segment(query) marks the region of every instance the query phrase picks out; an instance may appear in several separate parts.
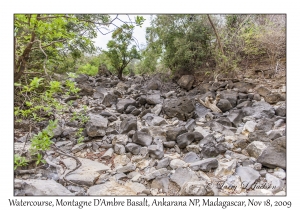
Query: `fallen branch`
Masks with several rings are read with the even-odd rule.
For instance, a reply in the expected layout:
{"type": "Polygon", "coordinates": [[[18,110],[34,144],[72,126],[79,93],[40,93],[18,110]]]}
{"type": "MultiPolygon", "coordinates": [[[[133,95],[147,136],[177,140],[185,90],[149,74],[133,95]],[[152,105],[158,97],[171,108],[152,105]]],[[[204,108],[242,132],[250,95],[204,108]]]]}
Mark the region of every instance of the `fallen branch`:
{"type": "Polygon", "coordinates": [[[205,102],[203,102],[200,98],[198,99],[201,104],[206,107],[210,109],[214,112],[218,113],[222,113],[222,111],[218,108],[216,104],[218,103],[220,99],[220,95],[218,93],[216,97],[214,101],[212,96],[208,96],[205,98],[205,102]]]}

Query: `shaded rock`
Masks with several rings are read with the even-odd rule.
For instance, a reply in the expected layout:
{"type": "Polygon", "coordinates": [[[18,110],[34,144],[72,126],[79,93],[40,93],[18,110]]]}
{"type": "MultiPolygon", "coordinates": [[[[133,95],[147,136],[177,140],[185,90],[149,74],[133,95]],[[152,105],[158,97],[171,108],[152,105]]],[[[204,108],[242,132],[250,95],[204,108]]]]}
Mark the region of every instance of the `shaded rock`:
{"type": "Polygon", "coordinates": [[[278,93],[272,93],[270,94],[265,97],[265,101],[270,104],[275,104],[280,101],[281,101],[281,95],[278,93]]]}
{"type": "Polygon", "coordinates": [[[199,179],[195,172],[193,171],[191,171],[187,168],[178,168],[174,171],[176,172],[170,176],[170,180],[174,182],[179,186],[182,187],[186,182],[193,181],[198,181],[199,179]]]}
{"type": "Polygon", "coordinates": [[[74,153],[78,153],[76,152],[80,151],[86,147],[86,144],[84,143],[79,143],[81,144],[77,144],[70,150],[74,153]]]}
{"type": "Polygon", "coordinates": [[[166,141],[168,142],[163,142],[164,147],[171,148],[173,148],[176,144],[176,142],[174,141],[166,141]]]}
{"type": "Polygon", "coordinates": [[[187,166],[187,163],[182,160],[178,159],[174,159],[170,161],[170,166],[173,170],[174,169],[185,167],[187,166]]]}
{"type": "Polygon", "coordinates": [[[248,145],[246,149],[249,155],[252,157],[258,158],[262,153],[265,148],[268,147],[262,142],[258,141],[254,141],[252,142],[248,145]]]}
{"type": "Polygon", "coordinates": [[[183,159],[186,163],[191,163],[196,162],[200,160],[199,156],[194,152],[190,152],[188,153],[187,153],[183,159]]]}
{"type": "Polygon", "coordinates": [[[268,173],[266,175],[266,179],[268,183],[272,186],[270,189],[272,192],[272,193],[276,193],[283,190],[284,186],[284,182],[280,179],[268,173]]]}
{"type": "Polygon", "coordinates": [[[246,107],[242,108],[243,113],[247,116],[252,116],[257,119],[266,118],[271,118],[275,115],[275,111],[273,107],[269,104],[265,102],[261,101],[258,101],[253,103],[252,107],[246,107]]]}
{"type": "Polygon", "coordinates": [[[244,116],[244,114],[242,110],[231,110],[228,116],[227,117],[230,121],[235,127],[239,127],[237,126],[241,123],[244,116]]]}
{"type": "Polygon", "coordinates": [[[114,146],[114,150],[116,154],[122,155],[125,154],[125,149],[124,145],[119,144],[115,144],[114,146]]]}
{"type": "Polygon", "coordinates": [[[209,112],[211,112],[210,109],[209,109],[205,107],[201,104],[197,104],[199,105],[195,106],[195,110],[194,113],[195,111],[195,116],[199,118],[205,117],[205,115],[209,112]]]}
{"type": "Polygon", "coordinates": [[[253,100],[258,101],[262,100],[261,99],[261,96],[258,94],[254,94],[253,99],[253,100]]]}
{"type": "Polygon", "coordinates": [[[101,157],[101,159],[108,159],[112,158],[114,151],[114,149],[113,148],[109,148],[101,157]]]}
{"type": "Polygon", "coordinates": [[[169,141],[176,141],[177,137],[182,134],[187,132],[187,131],[184,126],[180,126],[182,127],[171,127],[167,129],[166,134],[166,140],[169,141]]]}
{"type": "Polygon", "coordinates": [[[232,175],[235,171],[237,163],[237,160],[235,159],[230,160],[226,159],[222,159],[220,160],[219,160],[217,169],[216,169],[214,174],[216,175],[214,176],[220,177],[232,175]]]}
{"type": "Polygon", "coordinates": [[[210,134],[206,136],[199,142],[200,147],[201,147],[206,144],[209,143],[216,143],[215,138],[212,134],[210,134]]]}
{"type": "Polygon", "coordinates": [[[196,162],[191,163],[189,167],[193,170],[195,171],[199,170],[204,171],[211,171],[209,170],[214,169],[218,167],[218,160],[215,158],[206,158],[208,159],[204,159],[196,162]]]}
{"type": "Polygon", "coordinates": [[[231,107],[235,107],[237,103],[237,99],[238,93],[234,91],[230,90],[223,90],[225,91],[221,91],[220,94],[220,98],[223,99],[227,99],[230,103],[233,106],[231,107]]]}
{"type": "Polygon", "coordinates": [[[118,100],[118,96],[115,95],[111,93],[107,93],[104,97],[103,102],[102,100],[102,104],[106,106],[106,107],[110,107],[114,104],[117,104],[118,100]]]}
{"type": "Polygon", "coordinates": [[[157,104],[152,110],[151,108],[151,112],[156,115],[158,116],[161,112],[163,105],[161,104],[157,104]]]}
{"type": "Polygon", "coordinates": [[[165,119],[161,117],[151,113],[147,113],[146,115],[141,118],[144,119],[149,125],[154,126],[158,126],[162,125],[167,124],[166,120],[165,119]]]}
{"type": "Polygon", "coordinates": [[[238,167],[236,170],[236,174],[241,177],[241,180],[244,188],[249,189],[255,182],[260,176],[259,172],[250,167],[246,166],[247,167],[238,167]]]}
{"type": "Polygon", "coordinates": [[[83,74],[80,74],[73,80],[78,83],[83,83],[88,81],[88,76],[83,74]]]}
{"type": "Polygon", "coordinates": [[[286,178],[286,174],[285,170],[284,170],[280,168],[275,168],[274,171],[273,175],[277,177],[278,178],[282,179],[282,180],[286,178]]]}
{"type": "Polygon", "coordinates": [[[271,94],[271,92],[268,88],[261,86],[257,88],[256,91],[257,93],[264,97],[269,96],[267,95],[271,94]]]}
{"type": "Polygon", "coordinates": [[[193,130],[196,125],[195,120],[194,119],[190,119],[186,122],[185,126],[186,130],[191,131],[193,130]]]}
{"type": "Polygon", "coordinates": [[[170,159],[168,158],[164,158],[159,161],[157,163],[156,169],[167,168],[165,167],[169,166],[170,162],[170,159]]]}
{"type": "MultiPolygon", "coordinates": [[[[72,172],[67,176],[65,178],[70,181],[77,184],[82,185],[90,186],[93,185],[101,172],[111,169],[109,167],[97,161],[94,161],[87,159],[82,158],[78,158],[79,160],[82,164],[78,169],[72,172]]],[[[70,170],[74,169],[76,166],[76,161],[72,158],[67,158],[62,160],[65,165],[69,170],[65,170],[65,175],[70,170]]]]}
{"type": "Polygon", "coordinates": [[[161,141],[159,143],[158,141],[156,145],[152,145],[148,146],[148,152],[150,156],[151,157],[156,159],[160,159],[163,158],[164,154],[163,145],[161,141]]]}
{"type": "Polygon", "coordinates": [[[221,111],[224,112],[228,111],[228,110],[232,109],[232,106],[230,102],[226,99],[219,99],[221,100],[217,103],[217,107],[220,108],[221,111]]]}
{"type": "Polygon", "coordinates": [[[284,104],[280,106],[275,109],[275,114],[278,116],[285,117],[286,115],[286,105],[284,104]]]}
{"type": "Polygon", "coordinates": [[[137,119],[132,117],[127,117],[129,118],[125,118],[120,125],[120,133],[122,134],[127,133],[132,130],[137,130],[137,119]]]}
{"type": "Polygon", "coordinates": [[[136,168],[136,166],[130,163],[129,164],[123,167],[117,169],[116,172],[119,173],[127,173],[135,170],[136,168]]]}
{"type": "Polygon", "coordinates": [[[255,141],[270,142],[271,140],[272,139],[268,138],[266,132],[262,130],[257,130],[252,133],[250,133],[248,137],[250,142],[255,141]]]}
{"type": "Polygon", "coordinates": [[[138,145],[134,143],[128,143],[125,147],[125,148],[127,152],[130,152],[134,155],[138,155],[140,152],[141,146],[138,145]]]}
{"type": "Polygon", "coordinates": [[[162,193],[163,192],[167,193],[168,192],[169,182],[169,178],[167,177],[160,177],[162,178],[157,178],[153,180],[151,184],[151,188],[154,188],[159,190],[162,189],[162,193]]]}
{"type": "Polygon", "coordinates": [[[207,187],[207,183],[204,181],[195,181],[193,182],[186,182],[182,187],[180,191],[181,196],[182,195],[189,196],[206,196],[206,195],[210,196],[214,195],[214,193],[211,188],[209,188],[207,187]]]}
{"type": "Polygon", "coordinates": [[[231,121],[226,117],[221,117],[215,120],[215,121],[220,124],[224,126],[226,126],[231,127],[232,125],[231,121]]]}
{"type": "Polygon", "coordinates": [[[194,82],[194,76],[192,75],[183,75],[178,81],[178,85],[183,88],[187,90],[190,90],[194,82]]]}
{"type": "Polygon", "coordinates": [[[162,98],[161,100],[160,94],[154,94],[152,95],[148,95],[146,98],[146,100],[147,104],[152,105],[154,105],[162,103],[162,98]]]}
{"type": "Polygon", "coordinates": [[[132,189],[130,187],[119,184],[117,182],[113,181],[110,181],[103,184],[97,185],[95,185],[91,187],[87,190],[87,194],[89,195],[96,196],[107,196],[112,195],[112,196],[116,195],[121,196],[119,195],[124,195],[128,196],[129,195],[136,195],[137,193],[132,189]]]}
{"type": "Polygon", "coordinates": [[[256,126],[257,130],[262,130],[266,132],[271,130],[274,125],[274,120],[266,118],[262,118],[264,119],[259,119],[259,120],[256,126]]]}
{"type": "Polygon", "coordinates": [[[278,138],[274,140],[273,139],[272,145],[281,147],[286,148],[286,137],[284,136],[279,138],[278,138]]]}
{"type": "Polygon", "coordinates": [[[152,79],[149,83],[148,82],[147,89],[152,90],[158,90],[160,87],[160,82],[156,80],[152,79]]]}
{"type": "Polygon", "coordinates": [[[128,187],[136,193],[136,194],[141,193],[147,188],[143,185],[143,184],[135,182],[126,182],[124,186],[127,187],[128,187]]]}
{"type": "Polygon", "coordinates": [[[267,132],[266,132],[268,139],[269,137],[272,141],[273,140],[277,138],[282,137],[282,135],[280,131],[276,130],[271,130],[267,132]]]}
{"type": "Polygon", "coordinates": [[[267,147],[257,159],[257,162],[262,164],[262,165],[270,168],[274,168],[279,167],[285,169],[286,167],[286,149],[278,145],[271,145],[267,147]]]}
{"type": "Polygon", "coordinates": [[[185,147],[193,142],[195,138],[194,137],[194,133],[193,133],[187,132],[189,133],[184,133],[180,135],[176,138],[176,142],[177,142],[179,148],[185,148],[185,147]]]}
{"type": "Polygon", "coordinates": [[[144,132],[138,131],[137,130],[133,136],[132,141],[137,144],[144,146],[148,146],[151,145],[152,141],[152,137],[146,133],[144,132]]]}
{"type": "Polygon", "coordinates": [[[186,97],[180,97],[182,98],[172,99],[167,99],[164,101],[163,108],[165,114],[170,118],[176,117],[180,120],[186,120],[192,117],[194,114],[193,112],[195,108],[194,107],[192,100],[186,97]]]}
{"type": "Polygon", "coordinates": [[[254,132],[256,127],[256,122],[252,121],[247,121],[244,126],[242,132],[243,134],[247,134],[247,135],[252,132],[254,132]]]}
{"type": "Polygon", "coordinates": [[[123,113],[124,109],[125,111],[129,105],[133,105],[134,106],[136,105],[136,101],[132,99],[123,99],[119,100],[116,106],[116,108],[119,113],[123,113]]]}
{"type": "Polygon", "coordinates": [[[75,195],[72,193],[62,185],[53,180],[42,180],[32,179],[24,180],[14,179],[15,185],[19,185],[18,184],[22,186],[22,190],[24,193],[24,195],[31,196],[64,196],[75,195]]]}
{"type": "Polygon", "coordinates": [[[144,178],[149,181],[150,180],[154,179],[158,177],[162,177],[167,175],[169,172],[166,168],[163,168],[156,170],[145,175],[144,178]]]}
{"type": "Polygon", "coordinates": [[[101,136],[105,136],[107,126],[108,122],[108,120],[100,115],[92,115],[91,113],[90,118],[91,119],[87,122],[86,126],[86,130],[87,134],[91,137],[101,136]]]}
{"type": "Polygon", "coordinates": [[[204,158],[215,157],[220,153],[220,152],[216,146],[213,142],[209,142],[209,143],[204,144],[202,148],[201,154],[202,154],[204,158]]]}
{"type": "Polygon", "coordinates": [[[92,96],[94,94],[94,90],[92,86],[86,83],[84,83],[76,85],[78,86],[79,89],[80,87],[79,95],[82,96],[92,96]]]}
{"type": "Polygon", "coordinates": [[[237,82],[233,84],[233,87],[240,89],[240,90],[244,88],[248,90],[251,89],[253,89],[256,85],[252,83],[248,82],[244,82],[245,81],[241,82],[237,82]]]}

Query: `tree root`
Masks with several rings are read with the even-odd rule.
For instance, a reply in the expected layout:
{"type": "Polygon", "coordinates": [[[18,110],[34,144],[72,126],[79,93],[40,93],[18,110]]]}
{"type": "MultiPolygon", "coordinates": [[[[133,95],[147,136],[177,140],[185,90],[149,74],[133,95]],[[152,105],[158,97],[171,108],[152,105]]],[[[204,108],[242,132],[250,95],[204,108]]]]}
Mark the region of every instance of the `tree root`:
{"type": "Polygon", "coordinates": [[[199,97],[198,99],[201,104],[206,107],[210,109],[214,112],[218,113],[222,113],[222,111],[215,105],[219,102],[220,98],[220,94],[216,94],[218,95],[216,97],[214,101],[213,98],[211,96],[207,96],[205,99],[205,102],[203,102],[199,97]]]}

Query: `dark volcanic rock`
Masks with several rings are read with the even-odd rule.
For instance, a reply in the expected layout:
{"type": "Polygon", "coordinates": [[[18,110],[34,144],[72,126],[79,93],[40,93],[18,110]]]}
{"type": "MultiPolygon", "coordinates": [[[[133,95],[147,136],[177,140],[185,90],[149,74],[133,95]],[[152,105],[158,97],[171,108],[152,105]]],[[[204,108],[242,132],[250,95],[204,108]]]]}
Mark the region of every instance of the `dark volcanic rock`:
{"type": "Polygon", "coordinates": [[[168,130],[166,132],[166,137],[167,141],[176,141],[177,137],[182,134],[187,132],[187,131],[184,126],[180,126],[182,127],[172,127],[168,128],[168,130]]]}
{"type": "Polygon", "coordinates": [[[265,102],[261,101],[259,101],[254,103],[253,103],[252,107],[244,107],[242,110],[246,117],[247,116],[252,116],[255,118],[260,119],[265,117],[266,118],[271,118],[275,115],[275,111],[273,107],[269,104],[265,102]]]}
{"type": "Polygon", "coordinates": [[[179,86],[187,90],[190,90],[194,82],[194,76],[190,75],[183,75],[178,81],[179,86]]]}
{"type": "Polygon", "coordinates": [[[194,133],[187,132],[189,133],[185,133],[178,136],[176,140],[179,148],[185,148],[185,147],[193,142],[195,138],[194,133]]]}
{"type": "Polygon", "coordinates": [[[126,110],[126,108],[130,105],[136,106],[136,101],[132,99],[123,99],[119,100],[116,106],[118,112],[121,113],[125,110],[126,110]]]}
{"type": "Polygon", "coordinates": [[[141,146],[134,143],[128,143],[125,147],[125,148],[127,152],[131,152],[133,155],[137,155],[141,152],[140,151],[141,146]]]}
{"type": "Polygon", "coordinates": [[[182,98],[174,99],[166,99],[163,105],[163,110],[166,115],[170,118],[176,117],[180,120],[186,120],[190,118],[194,115],[194,106],[192,100],[186,97],[180,97],[182,98]]]}
{"type": "Polygon", "coordinates": [[[220,99],[220,100],[217,105],[218,109],[219,107],[221,111],[224,112],[228,111],[228,110],[232,109],[232,106],[230,102],[226,99],[220,99]]]}
{"type": "Polygon", "coordinates": [[[132,130],[137,130],[137,119],[132,117],[127,117],[129,118],[124,119],[120,125],[120,133],[122,134],[127,133],[132,130]]]}
{"type": "Polygon", "coordinates": [[[228,116],[227,117],[232,123],[235,127],[239,127],[237,126],[241,123],[244,116],[243,111],[241,110],[231,110],[228,116]]]}
{"type": "Polygon", "coordinates": [[[190,166],[190,168],[195,171],[199,170],[204,171],[210,171],[210,170],[218,167],[218,160],[215,158],[206,158],[208,159],[199,160],[201,161],[193,162],[190,166]]]}
{"type": "Polygon", "coordinates": [[[101,136],[105,136],[107,126],[108,122],[108,120],[100,115],[90,115],[90,120],[87,122],[86,127],[86,131],[88,135],[92,137],[101,136]]]}
{"type": "Polygon", "coordinates": [[[137,130],[135,134],[134,134],[132,139],[134,143],[144,146],[148,146],[151,145],[152,141],[152,137],[146,133],[144,132],[138,131],[137,130]]]}

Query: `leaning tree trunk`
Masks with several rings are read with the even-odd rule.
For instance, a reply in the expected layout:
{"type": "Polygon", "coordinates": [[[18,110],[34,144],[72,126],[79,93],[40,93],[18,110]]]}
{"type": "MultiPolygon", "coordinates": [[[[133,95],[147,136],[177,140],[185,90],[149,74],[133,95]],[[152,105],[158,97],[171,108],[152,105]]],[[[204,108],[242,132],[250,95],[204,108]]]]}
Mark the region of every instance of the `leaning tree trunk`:
{"type": "Polygon", "coordinates": [[[122,73],[123,69],[118,69],[118,78],[121,80],[123,80],[122,73]]]}
{"type": "Polygon", "coordinates": [[[214,112],[218,113],[222,113],[222,112],[217,106],[218,101],[219,103],[220,98],[220,94],[217,94],[217,95],[214,101],[213,98],[211,96],[207,96],[205,99],[205,102],[203,102],[199,97],[198,99],[201,104],[206,107],[210,109],[214,112]]]}
{"type": "Polygon", "coordinates": [[[218,34],[216,29],[209,15],[210,14],[207,14],[209,21],[213,29],[215,34],[218,41],[218,43],[221,53],[224,55],[223,47],[218,34]]]}

